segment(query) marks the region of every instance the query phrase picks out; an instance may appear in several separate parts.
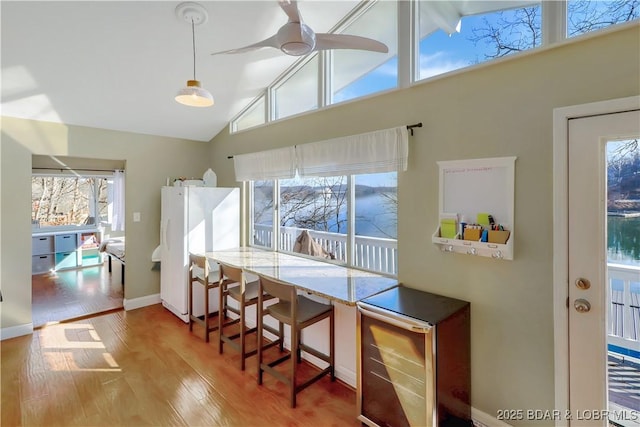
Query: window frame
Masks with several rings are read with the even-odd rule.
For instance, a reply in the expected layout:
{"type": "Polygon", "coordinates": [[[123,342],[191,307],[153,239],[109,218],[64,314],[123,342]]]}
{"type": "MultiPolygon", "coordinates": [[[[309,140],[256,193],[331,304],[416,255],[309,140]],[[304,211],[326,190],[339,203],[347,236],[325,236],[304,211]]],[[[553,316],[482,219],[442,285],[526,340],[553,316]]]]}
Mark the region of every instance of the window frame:
{"type": "MultiPolygon", "coordinates": [[[[351,174],[342,176],[346,177],[347,192],[346,197],[346,216],[347,220],[346,235],[346,255],[344,261],[337,259],[334,260],[324,259],[320,261],[332,263],[384,275],[391,277],[397,277],[398,271],[398,267],[396,263],[395,268],[395,273],[384,272],[355,265],[356,261],[356,236],[355,232],[356,210],[355,208],[356,204],[355,192],[356,178],[358,175],[351,174]]],[[[255,198],[254,183],[257,181],[248,181],[247,191],[248,199],[249,228],[248,239],[248,246],[253,247],[296,255],[297,256],[308,256],[281,249],[280,228],[280,203],[281,187],[279,179],[269,180],[273,183],[272,237],[271,241],[272,247],[259,245],[254,243],[255,217],[255,198]]],[[[396,236],[396,248],[395,250],[397,255],[397,245],[398,239],[396,236]]]]}

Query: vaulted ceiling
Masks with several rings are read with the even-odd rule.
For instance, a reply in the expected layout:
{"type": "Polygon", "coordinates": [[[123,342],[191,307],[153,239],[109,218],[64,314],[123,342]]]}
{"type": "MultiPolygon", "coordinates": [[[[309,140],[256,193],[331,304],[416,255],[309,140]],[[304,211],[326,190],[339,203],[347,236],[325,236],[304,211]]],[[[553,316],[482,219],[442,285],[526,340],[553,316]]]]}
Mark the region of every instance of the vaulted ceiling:
{"type": "MultiPolygon", "coordinates": [[[[208,141],[224,128],[231,118],[297,59],[272,48],[236,55],[209,55],[213,52],[244,46],[271,36],[287,19],[275,0],[243,1],[199,1],[207,9],[208,21],[195,27],[197,79],[214,95],[215,105],[208,108],[187,107],[174,101],[175,94],[193,75],[193,60],[191,26],[176,17],[175,11],[178,1],[67,1],[1,1],[1,112],[3,116],[23,118],[139,133],[208,141]]],[[[358,1],[302,0],[298,5],[306,23],[318,32],[327,32],[357,5],[358,1]]]]}

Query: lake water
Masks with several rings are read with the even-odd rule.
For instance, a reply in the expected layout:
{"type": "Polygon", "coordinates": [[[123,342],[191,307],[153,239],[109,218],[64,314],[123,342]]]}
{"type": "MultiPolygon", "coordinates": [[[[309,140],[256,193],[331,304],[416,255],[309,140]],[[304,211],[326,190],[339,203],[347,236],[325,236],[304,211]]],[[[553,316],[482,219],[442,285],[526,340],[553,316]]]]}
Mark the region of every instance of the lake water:
{"type": "Polygon", "coordinates": [[[620,264],[640,266],[640,217],[628,218],[608,216],[608,261],[620,264]]]}

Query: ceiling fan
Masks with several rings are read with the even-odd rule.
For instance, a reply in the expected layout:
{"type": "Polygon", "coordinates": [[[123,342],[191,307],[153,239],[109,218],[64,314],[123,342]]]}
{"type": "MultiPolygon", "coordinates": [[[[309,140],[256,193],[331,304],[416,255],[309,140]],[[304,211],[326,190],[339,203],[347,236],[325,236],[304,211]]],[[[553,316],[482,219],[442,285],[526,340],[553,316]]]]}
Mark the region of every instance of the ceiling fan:
{"type": "Polygon", "coordinates": [[[242,53],[262,48],[269,47],[280,49],[284,54],[295,56],[302,56],[314,51],[332,49],[352,49],[388,53],[388,48],[384,43],[368,38],[354,35],[323,33],[316,33],[304,23],[299,11],[296,0],[278,0],[279,5],[289,18],[287,23],[282,26],[275,35],[254,44],[239,48],[214,53],[211,55],[224,54],[233,54],[242,53]]]}

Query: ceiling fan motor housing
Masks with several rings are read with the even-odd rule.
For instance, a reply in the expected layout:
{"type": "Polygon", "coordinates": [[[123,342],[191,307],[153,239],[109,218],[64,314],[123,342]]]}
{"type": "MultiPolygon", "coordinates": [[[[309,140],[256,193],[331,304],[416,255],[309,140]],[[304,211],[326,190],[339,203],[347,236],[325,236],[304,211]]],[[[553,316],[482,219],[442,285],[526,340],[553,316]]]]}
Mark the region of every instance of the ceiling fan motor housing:
{"type": "Polygon", "coordinates": [[[296,56],[302,56],[314,50],[316,43],[316,36],[312,29],[303,23],[289,22],[281,27],[277,34],[277,40],[281,50],[286,54],[296,56]]]}

